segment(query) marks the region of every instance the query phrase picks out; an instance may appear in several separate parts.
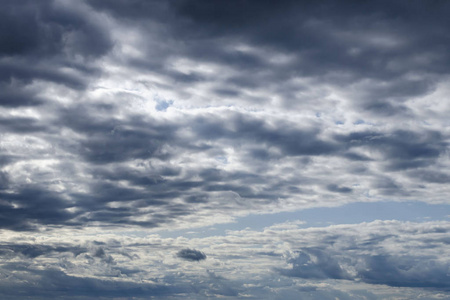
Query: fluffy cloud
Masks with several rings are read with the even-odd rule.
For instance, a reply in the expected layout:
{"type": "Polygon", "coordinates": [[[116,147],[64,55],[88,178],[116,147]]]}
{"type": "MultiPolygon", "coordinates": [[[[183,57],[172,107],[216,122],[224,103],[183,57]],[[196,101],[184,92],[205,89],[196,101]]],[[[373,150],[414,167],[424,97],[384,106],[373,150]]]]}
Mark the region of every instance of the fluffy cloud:
{"type": "Polygon", "coordinates": [[[41,296],[93,297],[98,294],[106,298],[123,297],[145,298],[150,296],[169,297],[207,298],[221,295],[237,298],[256,297],[296,299],[298,292],[314,299],[340,294],[345,299],[362,299],[366,296],[375,299],[405,295],[412,299],[417,299],[448,294],[448,236],[449,227],[448,222],[436,222],[416,223],[393,221],[377,221],[369,223],[320,227],[300,228],[301,222],[274,225],[261,231],[246,230],[229,232],[223,236],[208,236],[201,238],[164,238],[158,235],[130,236],[109,232],[103,236],[96,236],[84,231],[72,231],[73,237],[62,238],[58,233],[50,234],[35,233],[28,237],[12,231],[3,233],[1,249],[2,273],[2,292],[14,298],[20,296],[6,288],[13,286],[27,295],[32,295],[30,284],[42,291],[41,296]],[[202,259],[202,264],[191,264],[202,259]],[[361,290],[371,290],[364,295],[361,290]],[[376,283],[377,289],[369,288],[376,283]],[[208,253],[207,260],[203,251],[208,253]]]}

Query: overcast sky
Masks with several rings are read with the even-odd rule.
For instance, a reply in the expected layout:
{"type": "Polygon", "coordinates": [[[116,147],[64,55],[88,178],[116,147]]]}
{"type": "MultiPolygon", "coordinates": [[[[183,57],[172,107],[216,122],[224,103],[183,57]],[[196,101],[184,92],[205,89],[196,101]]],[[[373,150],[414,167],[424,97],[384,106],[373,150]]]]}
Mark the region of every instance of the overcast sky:
{"type": "Polygon", "coordinates": [[[339,1],[201,0],[0,0],[0,299],[12,299],[288,299],[450,299],[450,14],[450,1],[440,0],[339,1]]]}

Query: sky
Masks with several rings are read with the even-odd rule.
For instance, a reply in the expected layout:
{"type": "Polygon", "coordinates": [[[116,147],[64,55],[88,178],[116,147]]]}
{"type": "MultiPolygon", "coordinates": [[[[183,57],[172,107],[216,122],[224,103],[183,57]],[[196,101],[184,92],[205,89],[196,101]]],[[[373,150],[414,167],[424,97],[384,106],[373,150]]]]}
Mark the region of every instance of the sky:
{"type": "Polygon", "coordinates": [[[0,0],[0,243],[0,298],[6,300],[27,299],[316,299],[450,299],[450,33],[450,1],[439,0],[319,1],[217,0],[0,0]]]}

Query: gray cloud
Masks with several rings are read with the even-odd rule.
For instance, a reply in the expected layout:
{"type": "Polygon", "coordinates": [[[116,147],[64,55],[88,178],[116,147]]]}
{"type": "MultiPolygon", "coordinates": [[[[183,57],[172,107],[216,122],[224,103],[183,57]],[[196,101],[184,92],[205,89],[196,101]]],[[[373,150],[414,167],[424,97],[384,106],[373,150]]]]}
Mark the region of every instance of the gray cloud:
{"type": "MultiPolygon", "coordinates": [[[[449,4],[444,1],[276,1],[129,1],[3,0],[0,21],[0,229],[11,235],[45,236],[46,243],[6,242],[0,246],[2,277],[13,281],[1,285],[1,293],[13,299],[13,287],[23,291],[25,296],[35,295],[20,282],[35,283],[44,299],[56,294],[64,298],[115,297],[201,297],[206,299],[220,295],[246,298],[246,291],[263,299],[266,292],[286,300],[300,293],[307,299],[309,290],[322,299],[377,297],[317,285],[337,281],[399,287],[448,291],[445,263],[428,247],[419,242],[427,254],[389,251],[385,243],[414,246],[400,236],[411,236],[408,231],[352,235],[337,229],[319,233],[317,238],[294,238],[288,234],[292,224],[280,231],[261,244],[258,234],[244,229],[241,245],[254,242],[258,249],[239,251],[238,232],[227,236],[226,247],[216,241],[211,248],[187,238],[169,242],[163,239],[150,244],[157,253],[178,253],[173,257],[156,257],[137,246],[107,241],[91,244],[60,242],[70,233],[113,230],[114,240],[120,231],[129,236],[146,229],[145,235],[165,230],[185,230],[233,221],[235,217],[292,211],[315,207],[332,207],[358,202],[419,200],[425,203],[447,203],[449,179],[448,88],[450,58],[448,51],[449,4]],[[242,286],[236,274],[248,267],[249,258],[259,273],[277,269],[261,281],[251,279],[242,286]],[[6,261],[10,259],[27,261],[28,266],[6,261]],[[152,257],[144,267],[134,263],[152,257]],[[64,280],[72,282],[61,292],[64,280]],[[203,264],[186,264],[204,259],[203,264]]],[[[449,241],[435,238],[436,231],[426,233],[434,248],[449,241]]],[[[135,245],[149,243],[140,239],[135,245]]]]}
{"type": "MultiPolygon", "coordinates": [[[[375,81],[375,89],[370,86],[364,88],[354,107],[372,113],[391,117],[410,113],[404,103],[406,99],[431,92],[436,81],[435,76],[449,71],[446,62],[449,55],[442,48],[430,46],[446,44],[440,38],[447,23],[445,11],[449,8],[444,2],[411,5],[404,1],[394,3],[386,2],[335,3],[331,1],[321,1],[321,5],[291,1],[284,1],[276,4],[252,1],[239,5],[233,1],[211,4],[206,1],[182,1],[159,4],[152,1],[144,3],[139,1],[131,7],[122,1],[115,1],[108,5],[94,0],[89,3],[118,17],[128,20],[137,20],[146,31],[145,26],[156,23],[161,24],[176,39],[181,41],[168,53],[158,51],[158,59],[147,58],[140,61],[140,65],[157,67],[159,71],[181,83],[180,74],[169,71],[160,63],[160,58],[170,60],[171,56],[181,54],[195,60],[209,61],[237,68],[242,71],[223,82],[227,89],[220,88],[214,89],[217,96],[239,96],[235,88],[241,89],[245,86],[255,88],[270,84],[280,84],[278,92],[286,96],[284,100],[288,106],[295,106],[298,102],[293,91],[283,89],[285,80],[298,76],[323,76],[335,72],[340,72],[346,75],[329,79],[340,84],[348,84],[369,79],[375,81]],[[226,46],[245,42],[261,49],[270,49],[296,57],[289,65],[269,65],[267,56],[241,51],[228,51],[226,46]],[[420,79],[407,79],[404,75],[413,69],[424,76],[420,79]],[[419,23],[410,15],[418,15],[424,21],[419,23]],[[223,94],[223,90],[234,91],[223,94]]],[[[195,73],[184,73],[184,77],[199,78],[195,73]]]]}
{"type": "Polygon", "coordinates": [[[355,257],[347,256],[347,254],[340,254],[318,250],[313,251],[312,257],[310,249],[304,249],[298,256],[293,258],[288,261],[292,265],[292,269],[284,269],[280,270],[281,274],[286,276],[303,278],[308,279],[333,279],[356,280],[372,284],[383,284],[395,287],[412,287],[437,288],[447,290],[450,288],[448,281],[448,264],[443,265],[438,262],[436,257],[424,257],[381,255],[371,256],[362,256],[356,259],[356,274],[350,275],[342,269],[341,265],[346,265],[350,261],[355,260],[355,257]],[[314,256],[314,260],[310,259],[314,256]]]}
{"type": "Polygon", "coordinates": [[[336,260],[319,249],[306,249],[301,251],[297,257],[292,258],[288,261],[292,265],[292,269],[286,270],[281,270],[281,274],[288,276],[312,279],[325,279],[329,278],[334,279],[350,279],[350,275],[345,272],[340,266],[336,260]]]}
{"type": "Polygon", "coordinates": [[[384,255],[367,257],[365,260],[366,269],[360,271],[359,276],[364,282],[379,284],[384,284],[392,286],[425,287],[449,289],[450,285],[448,282],[449,277],[448,272],[449,264],[441,264],[433,258],[415,257],[399,257],[384,255]]]}
{"type": "Polygon", "coordinates": [[[16,193],[0,192],[0,195],[3,201],[1,212],[2,220],[0,223],[1,227],[14,230],[34,230],[37,224],[63,224],[70,220],[75,215],[64,210],[71,206],[63,200],[58,194],[35,187],[25,187],[16,193]],[[17,203],[18,207],[14,207],[13,203],[17,203]]]}
{"type": "Polygon", "coordinates": [[[183,249],[177,252],[177,257],[181,258],[185,260],[192,261],[199,261],[204,260],[206,259],[206,255],[202,252],[194,249],[190,249],[186,248],[188,249],[183,249]]]}
{"type": "Polygon", "coordinates": [[[3,8],[1,13],[0,56],[0,84],[2,91],[0,98],[0,105],[8,107],[32,106],[42,104],[45,100],[37,94],[41,91],[31,86],[40,80],[66,86],[73,89],[84,89],[89,84],[87,79],[100,71],[92,64],[91,60],[107,53],[113,45],[108,33],[98,22],[90,18],[89,13],[82,6],[70,7],[70,3],[61,1],[44,1],[37,3],[30,1],[17,2],[8,0],[3,2],[3,8]]]}
{"type": "MultiPolygon", "coordinates": [[[[55,269],[37,270],[28,269],[26,274],[16,276],[17,281],[8,286],[1,284],[0,289],[1,293],[6,297],[12,297],[18,299],[16,291],[21,289],[21,296],[34,297],[37,299],[43,299],[47,297],[52,297],[56,295],[70,299],[82,298],[85,299],[94,299],[100,295],[105,298],[122,297],[137,297],[160,296],[177,293],[176,288],[171,287],[172,291],[166,286],[150,284],[142,284],[118,282],[84,277],[84,278],[67,275],[60,271],[55,269]],[[24,285],[23,282],[28,282],[33,284],[24,285]]],[[[23,270],[19,265],[9,264],[5,269],[23,270]]],[[[178,292],[183,292],[179,289],[178,292]]]]}
{"type": "Polygon", "coordinates": [[[22,255],[29,258],[35,258],[41,256],[45,256],[49,255],[53,252],[58,253],[64,253],[69,252],[76,256],[82,253],[87,252],[87,249],[82,247],[64,246],[35,245],[31,244],[5,244],[0,246],[0,256],[10,258],[18,255],[22,255]]]}

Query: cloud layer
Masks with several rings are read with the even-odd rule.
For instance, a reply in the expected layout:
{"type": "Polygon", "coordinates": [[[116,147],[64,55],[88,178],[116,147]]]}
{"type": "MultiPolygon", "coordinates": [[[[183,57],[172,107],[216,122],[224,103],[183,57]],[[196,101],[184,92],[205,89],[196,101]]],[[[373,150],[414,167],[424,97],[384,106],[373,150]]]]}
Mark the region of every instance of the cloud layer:
{"type": "MultiPolygon", "coordinates": [[[[150,233],[204,227],[236,221],[239,217],[345,205],[350,203],[419,201],[429,205],[448,203],[449,187],[449,49],[448,33],[450,4],[445,1],[276,1],[126,1],[4,0],[0,16],[0,231],[4,236],[34,236],[45,239],[57,233],[109,232],[113,241],[143,231],[150,233]]],[[[381,236],[373,230],[374,243],[363,244],[359,230],[353,238],[339,230],[332,246],[312,240],[294,243],[284,230],[277,238],[266,232],[244,231],[223,242],[190,239],[171,247],[168,264],[160,241],[156,243],[160,259],[150,256],[158,271],[150,273],[134,263],[147,255],[130,253],[124,240],[117,246],[62,240],[48,242],[6,242],[1,245],[3,283],[0,292],[11,299],[21,297],[12,290],[23,289],[26,296],[51,297],[66,280],[74,283],[59,297],[88,298],[97,293],[105,298],[190,295],[194,299],[222,295],[231,297],[264,296],[266,290],[282,300],[295,296],[294,290],[317,292],[312,299],[382,297],[351,292],[331,282],[349,282],[363,290],[372,285],[406,288],[416,287],[448,294],[448,262],[424,246],[431,254],[422,254],[403,237],[411,234],[403,227],[446,226],[448,221],[406,224],[394,220],[384,226],[396,234],[381,236]],[[259,267],[239,286],[239,262],[229,267],[214,256],[226,251],[231,259],[259,267]],[[234,250],[236,238],[255,246],[255,252],[234,250]],[[412,246],[410,251],[387,248],[384,242],[397,239],[400,247],[412,246]],[[40,287],[38,294],[25,287],[34,285],[40,287]],[[190,262],[191,272],[179,271],[190,262]],[[199,288],[193,291],[191,281],[199,288]]],[[[419,243],[434,238],[435,231],[428,232],[419,243]]],[[[336,228],[327,226],[326,236],[336,228]]],[[[375,222],[362,228],[380,226],[375,222]]]]}
{"type": "Polygon", "coordinates": [[[0,251],[2,266],[2,280],[0,291],[5,295],[18,298],[22,296],[57,297],[94,299],[98,295],[107,298],[134,297],[145,299],[152,295],[168,299],[177,298],[200,299],[223,296],[232,298],[297,299],[300,295],[310,299],[327,299],[333,295],[345,299],[381,299],[401,297],[412,299],[444,299],[449,291],[448,233],[450,229],[448,222],[431,222],[419,223],[392,221],[376,221],[369,223],[320,227],[300,228],[298,222],[288,222],[267,227],[261,231],[250,230],[230,231],[223,236],[164,238],[156,234],[137,236],[122,235],[112,232],[97,236],[85,231],[72,231],[72,237],[62,238],[59,232],[44,235],[36,233],[25,236],[19,233],[3,233],[0,251]]]}

